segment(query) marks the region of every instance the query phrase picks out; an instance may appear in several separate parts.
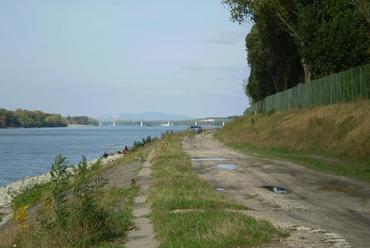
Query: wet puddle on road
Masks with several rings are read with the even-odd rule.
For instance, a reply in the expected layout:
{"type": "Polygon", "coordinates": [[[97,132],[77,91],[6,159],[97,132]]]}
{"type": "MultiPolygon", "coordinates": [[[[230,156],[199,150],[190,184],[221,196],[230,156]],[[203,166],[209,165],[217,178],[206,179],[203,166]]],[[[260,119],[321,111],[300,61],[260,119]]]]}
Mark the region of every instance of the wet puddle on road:
{"type": "Polygon", "coordinates": [[[191,160],[195,162],[210,161],[224,161],[228,160],[228,159],[220,157],[212,157],[208,158],[204,157],[202,158],[192,158],[191,160]]]}
{"type": "Polygon", "coordinates": [[[234,164],[222,163],[224,164],[219,164],[215,167],[218,169],[227,170],[234,170],[236,167],[236,165],[234,164]]]}
{"type": "Polygon", "coordinates": [[[268,185],[260,187],[271,191],[275,193],[284,194],[288,193],[288,189],[286,187],[278,186],[270,185],[268,185]]]}

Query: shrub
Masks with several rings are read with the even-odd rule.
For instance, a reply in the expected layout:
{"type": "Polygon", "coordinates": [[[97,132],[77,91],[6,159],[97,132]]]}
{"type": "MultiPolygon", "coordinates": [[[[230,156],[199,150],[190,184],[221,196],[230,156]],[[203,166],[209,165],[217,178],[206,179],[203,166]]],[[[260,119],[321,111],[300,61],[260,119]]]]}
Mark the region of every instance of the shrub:
{"type": "Polygon", "coordinates": [[[50,173],[51,177],[51,192],[54,202],[54,210],[56,215],[56,219],[59,224],[64,225],[66,224],[66,220],[68,213],[66,210],[67,204],[66,195],[66,191],[68,187],[69,177],[70,179],[70,174],[67,170],[68,167],[66,158],[59,154],[55,159],[52,165],[50,173]]]}
{"type": "Polygon", "coordinates": [[[145,146],[145,145],[150,143],[156,140],[157,140],[157,138],[153,138],[150,136],[146,136],[148,137],[144,138],[140,141],[136,141],[134,142],[131,150],[133,151],[137,151],[140,148],[145,146]]]}
{"type": "Polygon", "coordinates": [[[74,175],[79,176],[85,176],[87,174],[88,170],[87,160],[85,156],[83,156],[81,160],[78,164],[74,169],[74,175]]]}
{"type": "Polygon", "coordinates": [[[128,189],[112,189],[103,191],[106,183],[102,176],[95,176],[93,168],[99,168],[101,164],[99,160],[89,169],[84,156],[74,170],[74,175],[67,170],[67,159],[61,155],[58,155],[53,162],[50,173],[52,178],[48,186],[48,190],[43,192],[38,209],[37,218],[30,218],[28,215],[30,209],[28,205],[22,205],[15,213],[14,218],[18,227],[18,231],[11,243],[19,247],[97,247],[103,242],[106,242],[123,236],[131,224],[132,217],[130,207],[122,207],[124,201],[130,206],[137,191],[136,187],[128,189]]]}

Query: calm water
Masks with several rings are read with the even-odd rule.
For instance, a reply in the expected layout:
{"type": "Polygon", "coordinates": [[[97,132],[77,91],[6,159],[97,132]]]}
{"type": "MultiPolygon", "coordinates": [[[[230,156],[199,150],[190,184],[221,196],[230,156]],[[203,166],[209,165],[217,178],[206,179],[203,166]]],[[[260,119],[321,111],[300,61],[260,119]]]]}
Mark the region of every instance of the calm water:
{"type": "Polygon", "coordinates": [[[112,152],[122,148],[126,145],[130,146],[133,142],[149,135],[153,137],[157,137],[167,130],[178,131],[186,129],[186,126],[175,126],[167,127],[155,126],[151,127],[125,126],[107,127],[89,127],[67,128],[50,128],[28,129],[0,129],[0,187],[28,176],[38,175],[49,171],[52,161],[56,155],[61,154],[67,157],[70,164],[76,164],[81,158],[83,154],[90,160],[100,157],[105,151],[112,152]]]}

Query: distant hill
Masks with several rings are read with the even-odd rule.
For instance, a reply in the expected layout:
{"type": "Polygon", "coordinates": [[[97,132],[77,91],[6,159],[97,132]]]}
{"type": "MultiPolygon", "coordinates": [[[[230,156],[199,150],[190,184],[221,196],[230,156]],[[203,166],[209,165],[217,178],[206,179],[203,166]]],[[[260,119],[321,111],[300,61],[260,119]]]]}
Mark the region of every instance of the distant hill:
{"type": "Polygon", "coordinates": [[[177,115],[158,112],[154,112],[136,113],[138,114],[123,113],[115,115],[104,115],[97,118],[101,121],[112,121],[116,120],[131,121],[143,120],[144,121],[159,121],[161,120],[168,121],[185,120],[192,119],[191,117],[182,115],[177,115]]]}

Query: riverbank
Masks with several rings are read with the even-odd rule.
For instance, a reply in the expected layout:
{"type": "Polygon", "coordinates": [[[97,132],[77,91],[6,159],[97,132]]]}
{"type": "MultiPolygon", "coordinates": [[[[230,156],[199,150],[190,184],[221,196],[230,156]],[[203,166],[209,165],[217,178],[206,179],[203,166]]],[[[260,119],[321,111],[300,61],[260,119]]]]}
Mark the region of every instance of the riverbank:
{"type": "MultiPolygon", "coordinates": [[[[13,198],[24,191],[24,190],[29,189],[36,185],[40,185],[50,182],[51,178],[50,172],[48,172],[37,176],[26,177],[21,180],[11,183],[5,186],[0,187],[0,215],[3,217],[0,221],[0,227],[10,220],[12,216],[12,212],[11,205],[13,198]]],[[[110,156],[106,158],[100,159],[101,164],[103,167],[124,156],[123,154],[110,155],[110,156]]],[[[89,169],[93,165],[97,163],[99,159],[95,159],[88,162],[87,164],[89,169]]],[[[73,165],[67,169],[72,175],[77,165],[73,165]]]]}
{"type": "Polygon", "coordinates": [[[18,247],[29,248],[38,247],[42,248],[55,247],[120,247],[124,244],[127,231],[132,227],[132,207],[133,201],[139,189],[136,183],[137,174],[140,170],[150,149],[149,144],[135,151],[131,150],[127,155],[114,155],[100,161],[87,163],[83,158],[77,167],[67,169],[73,171],[73,175],[66,170],[66,159],[60,155],[55,159],[51,171],[53,175],[48,182],[34,187],[16,196],[11,203],[12,219],[0,228],[0,247],[18,247]]]}

